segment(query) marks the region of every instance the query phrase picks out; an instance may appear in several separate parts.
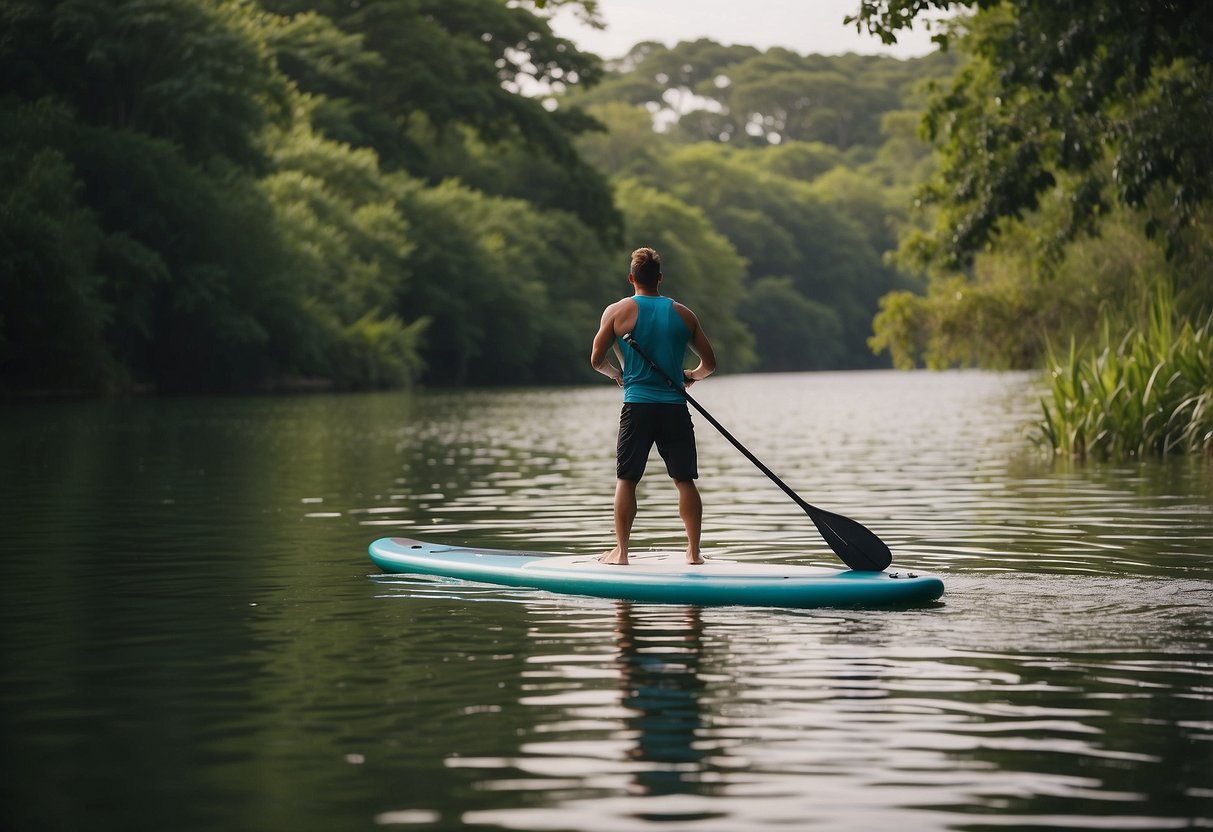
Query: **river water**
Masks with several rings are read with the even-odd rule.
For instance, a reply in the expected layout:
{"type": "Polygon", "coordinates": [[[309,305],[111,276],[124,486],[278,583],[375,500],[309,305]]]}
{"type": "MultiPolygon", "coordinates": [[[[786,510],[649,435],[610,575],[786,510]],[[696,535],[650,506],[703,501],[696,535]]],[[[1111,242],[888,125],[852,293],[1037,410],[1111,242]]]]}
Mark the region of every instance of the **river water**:
{"type": "MultiPolygon", "coordinates": [[[[5,830],[688,830],[1182,829],[1213,825],[1213,466],[1201,460],[1081,465],[1042,459],[1024,433],[1037,409],[1032,377],[1002,373],[872,373],[724,377],[694,387],[699,401],[808,501],[863,521],[892,546],[895,567],[940,573],[948,586],[942,602],[913,610],[785,610],[644,605],[378,574],[364,552],[374,537],[399,534],[503,548],[593,553],[608,548],[618,390],[609,388],[21,404],[0,410],[0,825],[5,830]]],[[[700,418],[698,422],[707,552],[723,557],[836,565],[808,519],[700,418]]],[[[681,541],[673,490],[655,457],[643,485],[634,547],[676,548],[681,541]]]]}

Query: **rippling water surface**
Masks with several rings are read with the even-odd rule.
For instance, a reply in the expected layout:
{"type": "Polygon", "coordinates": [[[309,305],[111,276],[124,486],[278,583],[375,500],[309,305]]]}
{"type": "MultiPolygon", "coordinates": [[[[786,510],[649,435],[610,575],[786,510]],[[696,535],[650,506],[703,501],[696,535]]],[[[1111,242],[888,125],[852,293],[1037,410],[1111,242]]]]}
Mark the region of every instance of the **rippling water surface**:
{"type": "MultiPolygon", "coordinates": [[[[609,547],[617,390],[606,389],[34,404],[0,409],[0,829],[340,830],[363,829],[558,830],[1173,829],[1213,827],[1213,468],[1204,460],[1078,465],[1041,460],[1024,435],[1037,406],[1029,376],[867,373],[728,377],[696,386],[697,399],[809,501],[865,522],[892,546],[896,566],[939,572],[948,586],[941,603],[913,610],[784,610],[638,605],[375,573],[364,552],[373,537],[400,534],[492,546],[589,553],[609,547]]],[[[698,420],[707,550],[731,558],[836,564],[806,517],[707,425],[698,420]]],[[[671,487],[655,457],[641,492],[636,547],[676,548],[681,532],[671,487]]]]}

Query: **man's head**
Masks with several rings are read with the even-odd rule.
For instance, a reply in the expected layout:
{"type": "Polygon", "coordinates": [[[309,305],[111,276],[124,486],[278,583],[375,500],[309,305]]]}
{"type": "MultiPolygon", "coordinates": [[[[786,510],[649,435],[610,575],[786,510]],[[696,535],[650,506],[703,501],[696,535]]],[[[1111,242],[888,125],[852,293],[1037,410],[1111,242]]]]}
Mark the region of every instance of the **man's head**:
{"type": "Polygon", "coordinates": [[[630,274],[638,285],[648,289],[655,288],[662,276],[661,271],[661,257],[653,248],[643,247],[634,251],[631,257],[630,274]]]}

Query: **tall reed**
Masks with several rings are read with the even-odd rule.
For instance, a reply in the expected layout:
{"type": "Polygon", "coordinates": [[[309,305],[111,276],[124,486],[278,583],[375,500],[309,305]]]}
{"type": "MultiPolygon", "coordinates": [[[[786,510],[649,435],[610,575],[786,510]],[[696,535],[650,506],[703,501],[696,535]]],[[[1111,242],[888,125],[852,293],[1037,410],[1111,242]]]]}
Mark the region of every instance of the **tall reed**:
{"type": "Polygon", "coordinates": [[[1131,329],[1119,342],[1113,343],[1109,325],[1105,322],[1100,343],[1087,350],[1077,350],[1072,340],[1068,356],[1058,357],[1050,345],[1048,356],[1050,393],[1042,400],[1043,419],[1038,423],[1039,441],[1057,453],[1076,457],[1125,458],[1199,452],[1213,457],[1213,314],[1197,326],[1185,321],[1177,329],[1175,307],[1169,295],[1159,294],[1152,304],[1145,325],[1131,329]]]}

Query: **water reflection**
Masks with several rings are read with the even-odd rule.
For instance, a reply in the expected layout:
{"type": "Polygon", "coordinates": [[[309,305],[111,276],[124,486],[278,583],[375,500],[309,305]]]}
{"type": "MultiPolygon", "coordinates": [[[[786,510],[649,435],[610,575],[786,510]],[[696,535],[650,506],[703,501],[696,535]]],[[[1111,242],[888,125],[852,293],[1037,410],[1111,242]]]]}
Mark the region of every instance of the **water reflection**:
{"type": "MultiPolygon", "coordinates": [[[[290,829],[305,832],[384,825],[423,829],[737,832],[774,829],[1196,828],[1213,816],[1213,478],[1204,460],[1070,465],[1035,457],[1018,425],[1036,414],[1030,376],[861,373],[715,378],[698,398],[806,499],[863,521],[892,545],[897,565],[946,573],[945,603],[917,611],[771,611],[623,605],[525,590],[373,575],[364,550],[370,539],[394,532],[487,546],[591,553],[609,546],[617,391],[604,388],[41,404],[0,411],[0,829],[290,829]]],[[[723,557],[834,563],[809,521],[721,438],[700,430],[707,546],[723,557]]],[[[676,548],[684,530],[670,501],[644,503],[638,547],[676,548]]]]}
{"type": "Polygon", "coordinates": [[[634,736],[635,746],[626,752],[629,759],[652,765],[640,766],[634,774],[635,790],[638,794],[661,795],[698,791],[703,763],[707,755],[699,736],[703,728],[700,700],[706,686],[699,669],[703,640],[702,611],[696,606],[656,615],[639,616],[633,604],[621,601],[616,608],[615,627],[621,706],[632,714],[623,720],[634,736]]]}
{"type": "Polygon", "coordinates": [[[1167,628],[1140,619],[1137,641],[1091,633],[1068,648],[1053,644],[1024,650],[1035,631],[1013,618],[1014,599],[996,601],[1007,585],[972,594],[956,611],[797,613],[757,610],[664,608],[645,605],[533,601],[523,699],[531,727],[509,759],[463,761],[494,794],[506,788],[548,795],[541,805],[529,800],[464,815],[476,828],[609,832],[663,828],[726,830],[770,828],[863,829],[892,824],[908,829],[996,828],[1183,828],[1211,807],[1206,775],[1213,763],[1207,661],[1159,658],[1167,628]]]}

